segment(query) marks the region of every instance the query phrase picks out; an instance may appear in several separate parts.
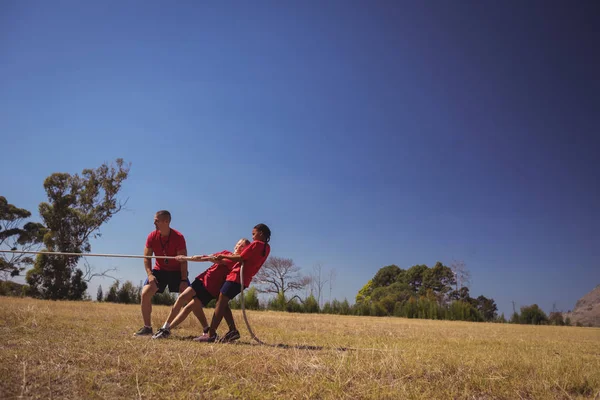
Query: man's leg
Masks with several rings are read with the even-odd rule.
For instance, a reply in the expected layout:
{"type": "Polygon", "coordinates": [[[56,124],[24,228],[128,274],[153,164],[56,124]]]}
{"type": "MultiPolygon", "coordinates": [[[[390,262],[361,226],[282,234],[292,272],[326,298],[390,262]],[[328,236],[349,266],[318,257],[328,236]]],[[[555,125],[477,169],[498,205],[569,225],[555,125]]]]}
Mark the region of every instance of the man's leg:
{"type": "Polygon", "coordinates": [[[158,290],[158,287],[154,284],[149,284],[144,286],[142,290],[141,303],[141,307],[144,325],[151,328],[151,319],[152,305],[151,300],[154,295],[158,290]]]}
{"type": "Polygon", "coordinates": [[[152,334],[151,319],[152,306],[151,301],[152,297],[158,290],[158,286],[155,284],[147,284],[142,288],[141,303],[141,310],[143,318],[144,323],[144,327],[137,332],[136,335],[147,335],[152,334]]]}

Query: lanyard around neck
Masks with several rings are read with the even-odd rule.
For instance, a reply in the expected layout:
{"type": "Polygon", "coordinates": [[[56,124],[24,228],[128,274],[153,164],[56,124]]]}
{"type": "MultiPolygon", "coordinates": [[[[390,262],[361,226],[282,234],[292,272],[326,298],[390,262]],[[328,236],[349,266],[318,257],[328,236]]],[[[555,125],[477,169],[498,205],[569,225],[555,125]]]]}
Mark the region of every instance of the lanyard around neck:
{"type": "Polygon", "coordinates": [[[162,235],[159,234],[159,240],[163,250],[163,255],[166,256],[167,256],[166,251],[166,249],[169,243],[172,230],[170,228],[169,233],[169,234],[165,243],[163,245],[162,239],[162,235]]]}

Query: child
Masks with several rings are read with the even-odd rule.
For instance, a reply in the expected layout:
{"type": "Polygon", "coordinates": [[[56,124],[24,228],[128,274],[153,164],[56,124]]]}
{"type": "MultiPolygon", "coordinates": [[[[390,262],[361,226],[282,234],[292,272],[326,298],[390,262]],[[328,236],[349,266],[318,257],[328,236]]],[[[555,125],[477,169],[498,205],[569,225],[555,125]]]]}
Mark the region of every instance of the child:
{"type": "MultiPolygon", "coordinates": [[[[189,261],[210,261],[215,263],[205,271],[196,277],[192,285],[185,290],[178,298],[171,311],[163,327],[158,330],[152,339],[168,338],[170,334],[170,329],[178,325],[186,318],[192,310],[203,326],[204,332],[208,332],[208,324],[203,309],[210,301],[218,296],[221,287],[234,266],[234,262],[228,259],[217,260],[216,256],[223,255],[236,255],[241,253],[251,242],[244,238],[239,240],[234,249],[234,254],[226,250],[209,256],[196,256],[188,257],[184,256],[178,257],[189,261]],[[189,302],[183,310],[179,313],[182,306],[187,302],[189,302]]],[[[231,331],[237,332],[230,308],[223,314],[231,331]]]]}
{"type": "MultiPolygon", "coordinates": [[[[214,342],[218,339],[216,331],[223,317],[231,312],[228,305],[229,301],[240,293],[242,289],[240,278],[240,269],[243,262],[244,266],[244,289],[249,286],[253,277],[260,269],[270,254],[270,247],[269,243],[271,235],[271,231],[266,224],[258,224],[253,229],[252,234],[253,242],[239,254],[220,254],[215,257],[216,260],[230,260],[236,262],[231,271],[227,276],[225,282],[221,288],[218,300],[215,309],[208,334],[195,338],[194,341],[205,342],[214,342]]],[[[239,332],[230,330],[220,341],[225,342],[239,339],[239,332]]]]}

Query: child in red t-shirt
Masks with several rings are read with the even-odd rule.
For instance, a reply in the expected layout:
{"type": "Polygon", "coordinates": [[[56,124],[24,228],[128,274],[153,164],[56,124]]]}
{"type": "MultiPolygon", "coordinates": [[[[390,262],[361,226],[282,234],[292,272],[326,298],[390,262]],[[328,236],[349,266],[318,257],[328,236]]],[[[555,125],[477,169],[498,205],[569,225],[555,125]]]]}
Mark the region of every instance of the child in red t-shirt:
{"type": "MultiPolygon", "coordinates": [[[[260,269],[270,254],[270,247],[269,243],[271,235],[271,231],[266,224],[258,224],[253,229],[252,234],[253,242],[240,254],[221,254],[214,257],[218,260],[231,260],[236,262],[220,290],[219,296],[208,333],[193,340],[201,342],[215,342],[217,338],[216,330],[224,316],[231,312],[228,305],[229,301],[240,293],[242,289],[240,278],[240,270],[243,262],[244,268],[244,289],[249,286],[253,277],[260,269]]],[[[220,341],[227,342],[239,339],[239,332],[236,330],[230,330],[220,341]]]]}
{"type": "MultiPolygon", "coordinates": [[[[185,256],[177,257],[183,261],[212,261],[214,264],[196,277],[192,284],[179,296],[170,313],[163,327],[158,330],[152,339],[167,338],[170,334],[170,329],[174,328],[186,319],[189,314],[192,310],[204,328],[204,332],[208,332],[208,324],[203,309],[212,299],[218,297],[220,289],[236,262],[227,259],[217,260],[217,255],[231,255],[240,254],[251,242],[244,238],[239,240],[235,247],[233,253],[227,250],[207,256],[206,255],[189,257],[185,256]],[[186,303],[188,303],[182,310],[181,307],[186,303]]],[[[224,316],[231,330],[237,331],[230,308],[224,316]]]]}

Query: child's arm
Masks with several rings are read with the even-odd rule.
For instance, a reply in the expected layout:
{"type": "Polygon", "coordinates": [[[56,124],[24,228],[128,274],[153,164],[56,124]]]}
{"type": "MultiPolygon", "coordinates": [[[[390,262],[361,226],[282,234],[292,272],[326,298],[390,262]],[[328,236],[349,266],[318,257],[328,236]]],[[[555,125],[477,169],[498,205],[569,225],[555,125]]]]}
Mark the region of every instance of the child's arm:
{"type": "Polygon", "coordinates": [[[228,259],[236,262],[240,262],[244,260],[243,259],[241,255],[237,254],[220,254],[216,256],[215,257],[216,260],[228,259]]]}
{"type": "Polygon", "coordinates": [[[177,256],[177,260],[180,261],[191,261],[202,262],[209,261],[214,263],[216,260],[214,256],[200,255],[195,255],[190,257],[186,256],[177,256]]]}

